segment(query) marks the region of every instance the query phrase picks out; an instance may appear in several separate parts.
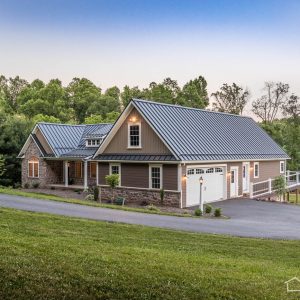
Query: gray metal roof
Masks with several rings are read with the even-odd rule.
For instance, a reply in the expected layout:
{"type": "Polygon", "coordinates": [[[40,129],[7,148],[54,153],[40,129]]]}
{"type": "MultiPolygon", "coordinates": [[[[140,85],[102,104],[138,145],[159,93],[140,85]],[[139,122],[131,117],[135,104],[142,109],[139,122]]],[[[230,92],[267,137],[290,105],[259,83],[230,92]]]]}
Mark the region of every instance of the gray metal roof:
{"type": "Polygon", "coordinates": [[[144,155],[137,154],[101,154],[95,157],[95,159],[98,159],[104,161],[153,161],[176,161],[176,158],[172,155],[163,155],[143,154],[144,155]]]}
{"type": "Polygon", "coordinates": [[[165,104],[137,99],[133,99],[131,103],[136,107],[154,128],[179,159],[186,161],[226,160],[263,159],[285,159],[290,158],[280,147],[252,118],[224,113],[214,112],[205,110],[190,108],[174,105],[165,104]]]}
{"type": "Polygon", "coordinates": [[[86,157],[94,154],[97,149],[97,147],[90,148],[85,146],[85,140],[87,136],[94,133],[95,131],[97,135],[100,131],[104,135],[110,131],[112,124],[105,124],[83,125],[73,125],[50,123],[38,123],[38,127],[41,131],[50,145],[53,150],[56,157],[86,157]]]}

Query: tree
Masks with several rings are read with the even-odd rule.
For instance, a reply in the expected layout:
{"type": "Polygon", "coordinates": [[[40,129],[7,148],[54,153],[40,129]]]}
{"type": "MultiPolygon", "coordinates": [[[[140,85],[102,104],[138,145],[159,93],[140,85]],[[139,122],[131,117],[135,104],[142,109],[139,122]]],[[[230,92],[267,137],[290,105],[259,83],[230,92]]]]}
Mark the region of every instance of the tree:
{"type": "Polygon", "coordinates": [[[196,108],[205,108],[209,103],[209,101],[207,89],[207,83],[204,77],[203,76],[199,76],[199,77],[193,80],[191,80],[183,86],[181,94],[177,102],[179,102],[177,104],[183,105],[196,108]]]}
{"type": "Polygon", "coordinates": [[[279,199],[281,202],[284,195],[286,192],[286,181],[285,177],[281,176],[279,176],[275,178],[274,183],[274,187],[275,193],[279,199]]]}
{"type": "Polygon", "coordinates": [[[3,176],[3,175],[5,172],[6,171],[5,166],[5,160],[4,155],[0,154],[0,177],[3,176]]]}
{"type": "Polygon", "coordinates": [[[112,201],[114,201],[114,190],[119,184],[120,179],[118,174],[113,174],[109,175],[106,175],[105,178],[106,182],[110,187],[112,190],[112,201]]]}
{"type": "Polygon", "coordinates": [[[214,110],[221,112],[225,112],[233,114],[242,115],[244,109],[248,101],[250,96],[250,92],[246,89],[245,90],[241,87],[234,83],[231,85],[229,85],[225,83],[220,89],[221,90],[211,94],[215,101],[213,105],[214,110]]]}
{"type": "Polygon", "coordinates": [[[7,79],[2,74],[0,77],[0,93],[1,91],[5,94],[5,99],[10,107],[14,110],[16,111],[18,107],[17,106],[17,98],[21,91],[27,86],[28,86],[28,82],[18,76],[14,78],[10,77],[11,78],[7,79]]]}
{"type": "Polygon", "coordinates": [[[57,118],[53,116],[51,116],[40,114],[38,114],[34,116],[33,121],[35,123],[41,122],[56,123],[61,123],[60,119],[57,118]]]}
{"type": "Polygon", "coordinates": [[[127,106],[131,99],[135,98],[139,98],[141,99],[145,98],[144,92],[142,91],[136,86],[132,88],[130,88],[127,84],[126,87],[125,85],[121,94],[122,105],[123,107],[127,106]]]}
{"type": "Polygon", "coordinates": [[[266,82],[264,89],[267,93],[252,103],[252,109],[253,113],[265,123],[274,121],[278,114],[280,110],[285,104],[287,101],[287,95],[289,91],[289,85],[280,82],[276,83],[270,82],[266,82]]]}
{"type": "Polygon", "coordinates": [[[88,109],[95,103],[100,100],[101,96],[101,89],[95,85],[89,80],[85,78],[73,78],[73,79],[66,89],[69,97],[69,105],[74,111],[75,116],[75,120],[79,123],[83,123],[86,117],[92,114],[100,114],[102,113],[97,111],[89,112],[88,113],[88,109]]]}
{"type": "Polygon", "coordinates": [[[292,94],[285,103],[283,103],[282,107],[284,116],[290,117],[294,120],[299,120],[300,114],[300,97],[296,96],[297,95],[292,94]]]}

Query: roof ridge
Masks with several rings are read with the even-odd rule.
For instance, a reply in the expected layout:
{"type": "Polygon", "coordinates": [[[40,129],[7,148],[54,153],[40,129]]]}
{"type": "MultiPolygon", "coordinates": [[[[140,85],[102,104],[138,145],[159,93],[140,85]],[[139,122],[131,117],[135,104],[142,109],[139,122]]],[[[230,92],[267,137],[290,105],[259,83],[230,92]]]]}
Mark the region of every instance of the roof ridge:
{"type": "Polygon", "coordinates": [[[61,123],[45,122],[37,122],[37,124],[53,125],[66,126],[78,126],[82,127],[83,126],[87,126],[84,124],[65,124],[61,123]]]}
{"type": "Polygon", "coordinates": [[[223,112],[214,111],[206,109],[195,108],[191,107],[183,106],[177,104],[173,104],[158,102],[151,100],[144,99],[132,98],[132,101],[135,102],[142,102],[159,105],[175,107],[176,108],[192,110],[200,111],[209,113],[226,115],[243,118],[247,118],[253,120],[250,116],[237,115],[235,114],[223,112]]]}

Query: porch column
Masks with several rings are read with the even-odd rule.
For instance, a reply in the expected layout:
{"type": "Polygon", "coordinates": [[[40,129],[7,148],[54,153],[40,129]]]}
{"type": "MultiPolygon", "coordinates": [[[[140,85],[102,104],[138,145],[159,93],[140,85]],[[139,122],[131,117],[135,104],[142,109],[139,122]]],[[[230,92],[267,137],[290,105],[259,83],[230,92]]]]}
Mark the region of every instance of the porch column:
{"type": "Polygon", "coordinates": [[[96,165],[96,186],[98,186],[99,182],[99,173],[98,175],[99,169],[99,165],[97,160],[96,165]]]}
{"type": "Polygon", "coordinates": [[[68,161],[64,161],[64,175],[65,187],[68,187],[68,161]]]}
{"type": "Polygon", "coordinates": [[[87,160],[84,160],[84,190],[87,190],[88,186],[87,181],[88,175],[88,171],[86,170],[88,170],[87,166],[88,162],[87,160]]]}

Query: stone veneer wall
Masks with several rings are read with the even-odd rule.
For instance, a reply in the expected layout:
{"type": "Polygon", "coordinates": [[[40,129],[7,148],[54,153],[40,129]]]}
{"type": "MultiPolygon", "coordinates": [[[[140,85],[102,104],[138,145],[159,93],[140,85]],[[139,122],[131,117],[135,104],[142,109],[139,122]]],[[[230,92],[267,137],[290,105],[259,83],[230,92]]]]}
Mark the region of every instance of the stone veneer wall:
{"type": "MultiPolygon", "coordinates": [[[[134,189],[118,187],[114,189],[114,197],[124,197],[127,203],[131,203],[142,204],[145,200],[150,204],[160,205],[160,192],[155,190],[134,189]]],[[[170,191],[165,191],[165,195],[163,205],[166,206],[176,207],[180,207],[180,201],[181,193],[176,191],[172,192],[170,191]]],[[[112,191],[110,187],[104,186],[100,186],[100,193],[101,201],[108,201],[112,199],[112,191]]]]}

